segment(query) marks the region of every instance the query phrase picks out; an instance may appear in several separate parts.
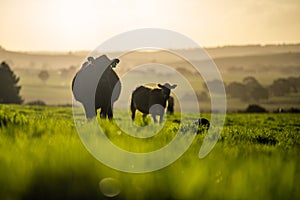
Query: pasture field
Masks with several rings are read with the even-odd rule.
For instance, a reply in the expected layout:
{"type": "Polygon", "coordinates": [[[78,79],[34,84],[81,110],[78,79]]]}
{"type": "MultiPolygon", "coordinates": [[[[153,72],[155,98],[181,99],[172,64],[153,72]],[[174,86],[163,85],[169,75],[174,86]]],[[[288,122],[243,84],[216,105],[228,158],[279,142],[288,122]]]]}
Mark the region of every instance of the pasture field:
{"type": "MultiPolygon", "coordinates": [[[[80,141],[73,119],[72,108],[68,107],[44,107],[32,106],[0,105],[0,199],[265,199],[300,199],[300,114],[227,114],[223,130],[216,145],[209,155],[202,159],[198,159],[198,153],[205,135],[205,131],[197,135],[189,149],[184,153],[182,157],[169,166],[154,172],[139,174],[126,173],[114,170],[97,161],[86,149],[80,141]],[[114,180],[109,182],[103,186],[103,180],[114,180]],[[109,198],[108,196],[119,195],[109,198]]],[[[147,142],[138,140],[133,140],[124,134],[120,134],[116,123],[100,119],[100,123],[109,139],[116,144],[136,152],[143,152],[147,150],[159,149],[175,135],[179,125],[175,123],[179,117],[178,113],[168,118],[159,136],[154,136],[152,140],[147,142]]],[[[136,123],[143,123],[139,114],[136,123]]],[[[128,112],[123,111],[124,120],[128,112]]],[[[209,117],[208,113],[202,116],[209,117]]],[[[124,123],[130,125],[125,119],[124,123]]]]}

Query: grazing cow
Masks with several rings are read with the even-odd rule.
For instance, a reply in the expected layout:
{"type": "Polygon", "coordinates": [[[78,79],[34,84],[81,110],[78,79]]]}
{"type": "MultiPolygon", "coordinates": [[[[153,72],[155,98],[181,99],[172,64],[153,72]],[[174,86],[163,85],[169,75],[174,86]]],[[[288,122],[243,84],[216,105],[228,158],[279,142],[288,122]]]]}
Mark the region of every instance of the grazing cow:
{"type": "Polygon", "coordinates": [[[77,73],[73,79],[72,84],[72,89],[75,99],[83,104],[85,112],[87,119],[91,119],[97,115],[97,109],[101,109],[100,114],[100,118],[104,118],[113,119],[113,104],[119,97],[121,90],[121,86],[119,78],[113,69],[119,63],[119,59],[110,60],[105,54],[95,59],[92,57],[88,57],[87,61],[83,64],[81,69],[77,73]]]}
{"type": "Polygon", "coordinates": [[[133,91],[131,99],[131,106],[130,106],[132,114],[132,119],[134,122],[136,110],[137,109],[144,114],[143,115],[144,119],[147,115],[147,114],[151,114],[152,118],[153,118],[154,122],[157,122],[156,118],[156,114],[160,116],[160,121],[158,122],[162,123],[163,121],[164,109],[165,111],[167,100],[169,99],[171,90],[172,89],[176,88],[177,85],[172,85],[172,86],[168,83],[163,84],[165,85],[158,84],[158,88],[156,88],[152,89],[147,87],[141,86],[138,87],[133,91]]]}
{"type": "Polygon", "coordinates": [[[169,99],[167,101],[167,113],[171,115],[175,114],[174,113],[174,97],[170,96],[169,95],[169,99]]]}
{"type": "Polygon", "coordinates": [[[199,118],[195,123],[197,126],[198,124],[198,129],[197,134],[198,134],[204,130],[208,130],[210,126],[210,124],[209,120],[208,120],[205,118],[199,118]]]}

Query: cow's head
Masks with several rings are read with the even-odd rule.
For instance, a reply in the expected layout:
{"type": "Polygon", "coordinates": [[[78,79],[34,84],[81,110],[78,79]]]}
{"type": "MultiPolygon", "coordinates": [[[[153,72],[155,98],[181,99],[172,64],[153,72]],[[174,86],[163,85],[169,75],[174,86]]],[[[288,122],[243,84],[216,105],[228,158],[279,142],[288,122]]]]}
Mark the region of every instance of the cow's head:
{"type": "Polygon", "coordinates": [[[165,100],[169,99],[171,90],[172,89],[176,88],[177,86],[176,84],[172,85],[168,84],[170,83],[165,83],[164,85],[158,84],[158,88],[159,86],[162,90],[163,95],[165,100]]]}
{"type": "Polygon", "coordinates": [[[120,61],[120,60],[116,58],[111,60],[105,55],[101,55],[103,56],[100,56],[95,59],[93,57],[89,57],[88,59],[89,63],[97,67],[103,67],[107,68],[108,67],[115,68],[116,66],[120,61]]]}

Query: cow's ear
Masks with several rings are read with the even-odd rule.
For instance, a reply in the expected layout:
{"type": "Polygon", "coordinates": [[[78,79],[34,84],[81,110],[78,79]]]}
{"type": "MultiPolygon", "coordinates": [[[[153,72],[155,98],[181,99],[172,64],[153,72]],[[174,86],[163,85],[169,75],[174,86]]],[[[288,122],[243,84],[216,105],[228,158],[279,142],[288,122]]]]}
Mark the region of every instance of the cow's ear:
{"type": "Polygon", "coordinates": [[[159,84],[158,83],[158,87],[163,88],[163,85],[159,84]]]}
{"type": "Polygon", "coordinates": [[[118,59],[114,59],[111,65],[112,68],[116,68],[117,64],[121,61],[118,59]]]}
{"type": "Polygon", "coordinates": [[[90,56],[90,57],[87,58],[88,62],[93,63],[94,63],[95,59],[94,58],[90,56]]]}
{"type": "Polygon", "coordinates": [[[174,89],[178,86],[175,84],[171,86],[171,89],[174,89]]]}

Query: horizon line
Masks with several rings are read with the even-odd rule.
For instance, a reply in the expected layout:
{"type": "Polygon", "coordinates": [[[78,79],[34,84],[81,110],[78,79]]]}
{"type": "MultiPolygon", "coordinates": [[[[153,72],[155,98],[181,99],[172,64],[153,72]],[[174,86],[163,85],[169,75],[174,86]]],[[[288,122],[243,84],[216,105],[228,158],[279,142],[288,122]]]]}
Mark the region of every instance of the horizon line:
{"type": "MultiPolygon", "coordinates": [[[[245,44],[230,44],[220,45],[204,46],[201,48],[208,49],[214,49],[230,47],[248,47],[255,46],[259,47],[278,46],[295,46],[300,45],[300,42],[296,42],[288,43],[283,42],[281,43],[264,43],[258,44],[260,43],[255,43],[249,44],[251,43],[245,44]]],[[[8,49],[1,45],[0,46],[0,50],[8,51],[9,52],[28,53],[60,53],[58,54],[66,53],[70,54],[74,53],[85,52],[91,52],[94,50],[85,49],[65,50],[22,50],[12,49],[8,49]]],[[[169,49],[186,50],[195,49],[195,47],[191,47],[189,48],[167,48],[165,49],[169,49]]],[[[118,50],[114,51],[109,51],[112,52],[118,52],[127,51],[125,50],[118,50]]],[[[202,47],[200,46],[199,46],[200,48],[202,47]]]]}

